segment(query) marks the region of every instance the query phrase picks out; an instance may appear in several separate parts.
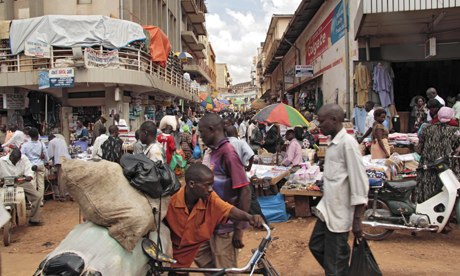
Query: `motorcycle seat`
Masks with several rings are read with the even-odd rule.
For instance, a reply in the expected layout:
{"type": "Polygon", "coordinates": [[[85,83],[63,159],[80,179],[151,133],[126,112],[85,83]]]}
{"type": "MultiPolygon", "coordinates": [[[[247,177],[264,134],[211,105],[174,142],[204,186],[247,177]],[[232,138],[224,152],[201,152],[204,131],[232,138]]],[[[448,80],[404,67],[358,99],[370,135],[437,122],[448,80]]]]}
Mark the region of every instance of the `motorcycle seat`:
{"type": "Polygon", "coordinates": [[[418,183],[414,180],[410,180],[406,181],[389,181],[387,182],[390,188],[396,190],[397,190],[400,192],[406,192],[412,190],[417,184],[418,183]]]}

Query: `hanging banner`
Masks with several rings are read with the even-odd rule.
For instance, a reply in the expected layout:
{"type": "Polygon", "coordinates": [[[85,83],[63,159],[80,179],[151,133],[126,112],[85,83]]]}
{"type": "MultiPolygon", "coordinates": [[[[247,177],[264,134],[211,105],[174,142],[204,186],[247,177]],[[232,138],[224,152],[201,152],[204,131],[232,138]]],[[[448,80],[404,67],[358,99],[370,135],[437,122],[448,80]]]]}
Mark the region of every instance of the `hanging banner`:
{"type": "Polygon", "coordinates": [[[118,68],[119,66],[119,55],[118,50],[113,50],[106,53],[102,53],[98,51],[91,48],[85,48],[84,55],[85,63],[86,67],[91,68],[118,68]]]}
{"type": "Polygon", "coordinates": [[[313,76],[313,72],[314,70],[312,65],[296,65],[295,68],[295,77],[311,77],[313,76]]]}
{"type": "Polygon", "coordinates": [[[50,58],[51,56],[51,49],[50,45],[38,42],[26,41],[24,47],[25,45],[24,54],[27,56],[39,57],[44,58],[50,58]]]}
{"type": "Polygon", "coordinates": [[[44,89],[50,88],[49,72],[47,71],[42,71],[38,73],[38,88],[39,90],[44,89]]]}
{"type": "Polygon", "coordinates": [[[50,69],[49,72],[49,80],[50,88],[74,87],[74,68],[58,68],[56,69],[50,69]]]}
{"type": "Polygon", "coordinates": [[[334,9],[322,23],[316,31],[306,43],[306,64],[313,64],[313,60],[314,61],[330,47],[343,37],[345,33],[345,24],[343,8],[343,1],[340,1],[334,9]]]}

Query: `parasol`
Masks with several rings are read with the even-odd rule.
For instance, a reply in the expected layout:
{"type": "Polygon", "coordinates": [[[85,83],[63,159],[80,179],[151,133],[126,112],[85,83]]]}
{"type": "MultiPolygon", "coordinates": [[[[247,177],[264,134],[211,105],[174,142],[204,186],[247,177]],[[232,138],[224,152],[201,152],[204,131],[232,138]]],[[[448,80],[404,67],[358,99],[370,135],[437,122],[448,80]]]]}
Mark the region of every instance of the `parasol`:
{"type": "Polygon", "coordinates": [[[176,52],[174,55],[181,60],[192,60],[193,58],[193,57],[190,53],[186,52],[176,52]]]}
{"type": "Polygon", "coordinates": [[[300,125],[303,126],[309,126],[308,122],[302,114],[298,110],[288,105],[281,103],[276,103],[278,104],[273,104],[266,107],[261,110],[255,115],[253,119],[257,121],[261,121],[273,123],[277,123],[291,127],[300,125]]]}
{"type": "Polygon", "coordinates": [[[251,104],[251,108],[257,110],[259,110],[267,106],[268,104],[262,99],[258,99],[254,100],[251,104]]]}
{"type": "Polygon", "coordinates": [[[215,108],[216,107],[215,103],[212,98],[211,96],[207,96],[201,103],[201,107],[202,106],[208,110],[211,110],[215,108]]]}

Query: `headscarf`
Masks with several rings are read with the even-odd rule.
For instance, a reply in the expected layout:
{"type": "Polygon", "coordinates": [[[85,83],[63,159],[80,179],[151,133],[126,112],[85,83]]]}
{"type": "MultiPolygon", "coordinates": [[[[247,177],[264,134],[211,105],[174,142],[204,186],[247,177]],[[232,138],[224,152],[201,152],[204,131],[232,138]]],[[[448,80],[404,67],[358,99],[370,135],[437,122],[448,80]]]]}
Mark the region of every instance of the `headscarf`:
{"type": "Polygon", "coordinates": [[[186,123],[182,128],[183,132],[190,132],[190,128],[186,123]]]}
{"type": "Polygon", "coordinates": [[[455,112],[452,108],[446,107],[441,107],[437,114],[438,118],[441,123],[445,123],[450,122],[453,117],[454,117],[455,113],[455,112]]]}

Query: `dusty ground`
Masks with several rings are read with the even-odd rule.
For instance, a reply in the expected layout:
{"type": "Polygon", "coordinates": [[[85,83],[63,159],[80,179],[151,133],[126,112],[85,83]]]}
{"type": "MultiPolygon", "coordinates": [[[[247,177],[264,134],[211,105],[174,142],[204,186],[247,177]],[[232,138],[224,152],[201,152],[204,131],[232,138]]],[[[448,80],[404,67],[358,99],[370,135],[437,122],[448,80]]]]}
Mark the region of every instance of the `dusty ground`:
{"type": "MultiPolygon", "coordinates": [[[[455,226],[453,231],[447,235],[426,233],[418,234],[415,238],[406,232],[395,233],[388,240],[369,243],[384,275],[459,275],[458,257],[460,252],[460,229],[455,226]]],[[[43,211],[45,226],[41,227],[25,227],[13,229],[13,244],[8,247],[1,245],[2,275],[9,276],[32,275],[38,265],[48,253],[52,251],[66,235],[79,221],[78,205],[73,202],[57,202],[51,201],[46,203],[43,211]]],[[[287,222],[274,224],[273,235],[275,239],[268,250],[268,257],[276,269],[283,275],[324,275],[320,267],[313,258],[307,247],[309,238],[315,221],[312,217],[308,219],[292,219],[287,222]]],[[[245,235],[246,245],[240,256],[240,265],[247,260],[250,254],[250,249],[255,247],[266,232],[249,230],[245,235]]]]}

